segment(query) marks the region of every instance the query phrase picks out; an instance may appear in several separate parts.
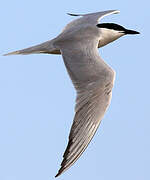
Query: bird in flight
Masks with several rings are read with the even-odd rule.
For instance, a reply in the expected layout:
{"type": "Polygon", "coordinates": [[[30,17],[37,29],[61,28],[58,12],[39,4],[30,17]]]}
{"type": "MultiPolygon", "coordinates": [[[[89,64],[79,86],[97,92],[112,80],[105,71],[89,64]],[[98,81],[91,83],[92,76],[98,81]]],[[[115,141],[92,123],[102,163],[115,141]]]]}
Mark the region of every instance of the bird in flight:
{"type": "Polygon", "coordinates": [[[77,93],[75,109],[75,114],[72,126],[70,131],[68,144],[63,156],[63,160],[61,164],[61,167],[55,177],[60,175],[74,164],[82,154],[85,150],[93,137],[110,103],[112,94],[112,90],[114,82],[115,76],[115,71],[105,63],[99,55],[98,48],[102,47],[115,40],[125,35],[129,34],[133,35],[135,34],[139,34],[139,32],[132,30],[127,29],[117,24],[111,23],[99,23],[100,19],[107,15],[119,13],[119,11],[115,10],[109,10],[105,11],[87,14],[70,14],[68,15],[80,17],[67,24],[66,26],[60,34],[55,38],[44,43],[21,50],[15,51],[4,55],[20,55],[45,53],[50,54],[61,54],[65,65],[69,75],[75,88],[77,93]]]}

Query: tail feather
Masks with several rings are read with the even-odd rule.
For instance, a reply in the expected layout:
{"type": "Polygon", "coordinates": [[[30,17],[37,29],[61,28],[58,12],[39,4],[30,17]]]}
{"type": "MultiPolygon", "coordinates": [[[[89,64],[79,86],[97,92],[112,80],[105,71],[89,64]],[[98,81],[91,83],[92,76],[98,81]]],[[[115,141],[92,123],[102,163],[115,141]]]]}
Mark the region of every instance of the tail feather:
{"type": "Polygon", "coordinates": [[[41,44],[27,48],[20,50],[12,52],[5,54],[4,55],[4,56],[13,55],[21,55],[36,54],[44,53],[51,54],[61,54],[60,50],[55,48],[53,45],[53,42],[55,41],[51,40],[46,42],[45,42],[41,44]]]}

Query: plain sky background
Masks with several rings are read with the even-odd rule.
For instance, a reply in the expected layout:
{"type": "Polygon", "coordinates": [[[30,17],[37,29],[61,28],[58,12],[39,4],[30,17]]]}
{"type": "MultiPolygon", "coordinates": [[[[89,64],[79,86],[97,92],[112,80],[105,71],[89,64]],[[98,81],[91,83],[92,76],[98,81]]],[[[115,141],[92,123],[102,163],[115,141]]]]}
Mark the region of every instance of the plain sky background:
{"type": "MultiPolygon", "coordinates": [[[[114,22],[122,25],[127,28],[136,30],[141,32],[141,35],[129,36],[125,36],[114,42],[99,50],[102,58],[116,71],[116,79],[113,94],[112,102],[95,136],[87,149],[78,161],[71,168],[58,178],[61,180],[77,180],[82,179],[91,180],[150,180],[150,174],[150,92],[150,42],[150,29],[150,3],[148,0],[136,1],[127,0],[123,1],[119,0],[96,0],[86,1],[77,0],[73,1],[69,0],[58,1],[44,0],[40,1],[34,0],[28,0],[24,1],[16,0],[1,1],[0,10],[1,27],[0,32],[1,41],[0,46],[0,55],[15,50],[20,49],[46,41],[57,36],[65,25],[76,17],[66,15],[67,12],[74,13],[87,13],[112,9],[117,9],[121,11],[121,14],[113,15],[103,18],[102,22],[114,22]]],[[[53,180],[60,166],[62,160],[62,156],[67,144],[69,131],[73,120],[74,112],[75,91],[67,73],[61,56],[53,55],[30,55],[28,56],[10,56],[8,57],[0,56],[0,180],[53,180]]]]}

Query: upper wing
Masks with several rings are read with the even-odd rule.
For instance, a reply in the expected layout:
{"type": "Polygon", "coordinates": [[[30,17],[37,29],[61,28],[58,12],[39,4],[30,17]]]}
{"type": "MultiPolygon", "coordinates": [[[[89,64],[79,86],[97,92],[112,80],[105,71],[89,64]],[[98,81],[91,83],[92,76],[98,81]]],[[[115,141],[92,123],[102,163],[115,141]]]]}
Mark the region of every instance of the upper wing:
{"type": "Polygon", "coordinates": [[[23,49],[15,51],[5,54],[4,54],[5,56],[12,55],[21,55],[36,54],[44,53],[49,54],[61,54],[59,49],[57,49],[53,46],[53,42],[56,40],[54,39],[47,41],[43,43],[33,46],[23,49]]]}
{"type": "Polygon", "coordinates": [[[63,160],[61,164],[61,167],[56,177],[58,176],[66,170],[73,164],[74,164],[84,151],[88,145],[95,133],[99,125],[110,102],[114,78],[114,72],[109,66],[105,64],[103,60],[99,57],[97,49],[97,43],[94,48],[94,44],[90,44],[84,43],[80,46],[80,44],[76,45],[76,42],[70,42],[70,48],[65,46],[61,49],[61,51],[64,61],[66,67],[72,81],[77,92],[76,104],[75,111],[75,115],[72,127],[70,132],[68,145],[65,152],[63,156],[63,160]]]}
{"type": "MultiPolygon", "coordinates": [[[[119,13],[119,11],[117,10],[107,10],[109,11],[104,11],[95,13],[85,14],[70,14],[68,15],[77,16],[82,16],[82,17],[75,20],[66,25],[66,26],[63,30],[61,34],[65,33],[69,31],[72,31],[76,25],[76,28],[81,25],[84,24],[97,24],[99,19],[104,17],[105,16],[112,14],[119,13]]],[[[53,43],[55,40],[53,39],[35,46],[34,46],[20,50],[12,52],[3,55],[6,55],[4,56],[11,55],[18,55],[23,54],[21,55],[34,54],[44,53],[51,54],[61,54],[60,50],[54,47],[53,44],[53,43]]],[[[98,47],[99,49],[99,46],[98,47]]]]}
{"type": "Polygon", "coordinates": [[[75,20],[74,20],[68,24],[66,26],[63,30],[62,33],[64,33],[71,30],[76,26],[76,27],[80,25],[88,23],[89,24],[94,24],[96,25],[100,19],[104,17],[105,16],[118,13],[121,11],[115,10],[108,10],[106,11],[98,12],[94,13],[84,14],[70,14],[68,15],[77,16],[82,16],[82,17],[75,20]]]}

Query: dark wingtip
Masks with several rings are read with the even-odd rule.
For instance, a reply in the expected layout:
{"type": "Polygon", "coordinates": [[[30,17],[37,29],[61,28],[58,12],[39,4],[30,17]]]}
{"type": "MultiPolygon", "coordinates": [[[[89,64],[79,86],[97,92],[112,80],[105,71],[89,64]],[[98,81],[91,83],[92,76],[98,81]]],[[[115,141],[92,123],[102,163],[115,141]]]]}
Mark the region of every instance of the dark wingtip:
{"type": "Polygon", "coordinates": [[[55,178],[59,176],[58,172],[55,176],[55,178]]]}
{"type": "Polygon", "coordinates": [[[15,51],[5,54],[2,55],[4,56],[8,56],[21,54],[21,52],[19,51],[15,51]]]}
{"type": "Polygon", "coordinates": [[[55,174],[55,178],[61,175],[63,171],[63,169],[61,167],[60,169],[56,175],[55,174]]]}
{"type": "Polygon", "coordinates": [[[55,178],[59,176],[61,174],[57,173],[55,176],[55,178]]]}
{"type": "Polygon", "coordinates": [[[13,51],[15,52],[6,53],[8,54],[3,54],[3,56],[16,55],[20,54],[20,51],[13,51]]]}
{"type": "Polygon", "coordinates": [[[68,15],[73,16],[81,16],[78,14],[67,13],[68,15]]]}

